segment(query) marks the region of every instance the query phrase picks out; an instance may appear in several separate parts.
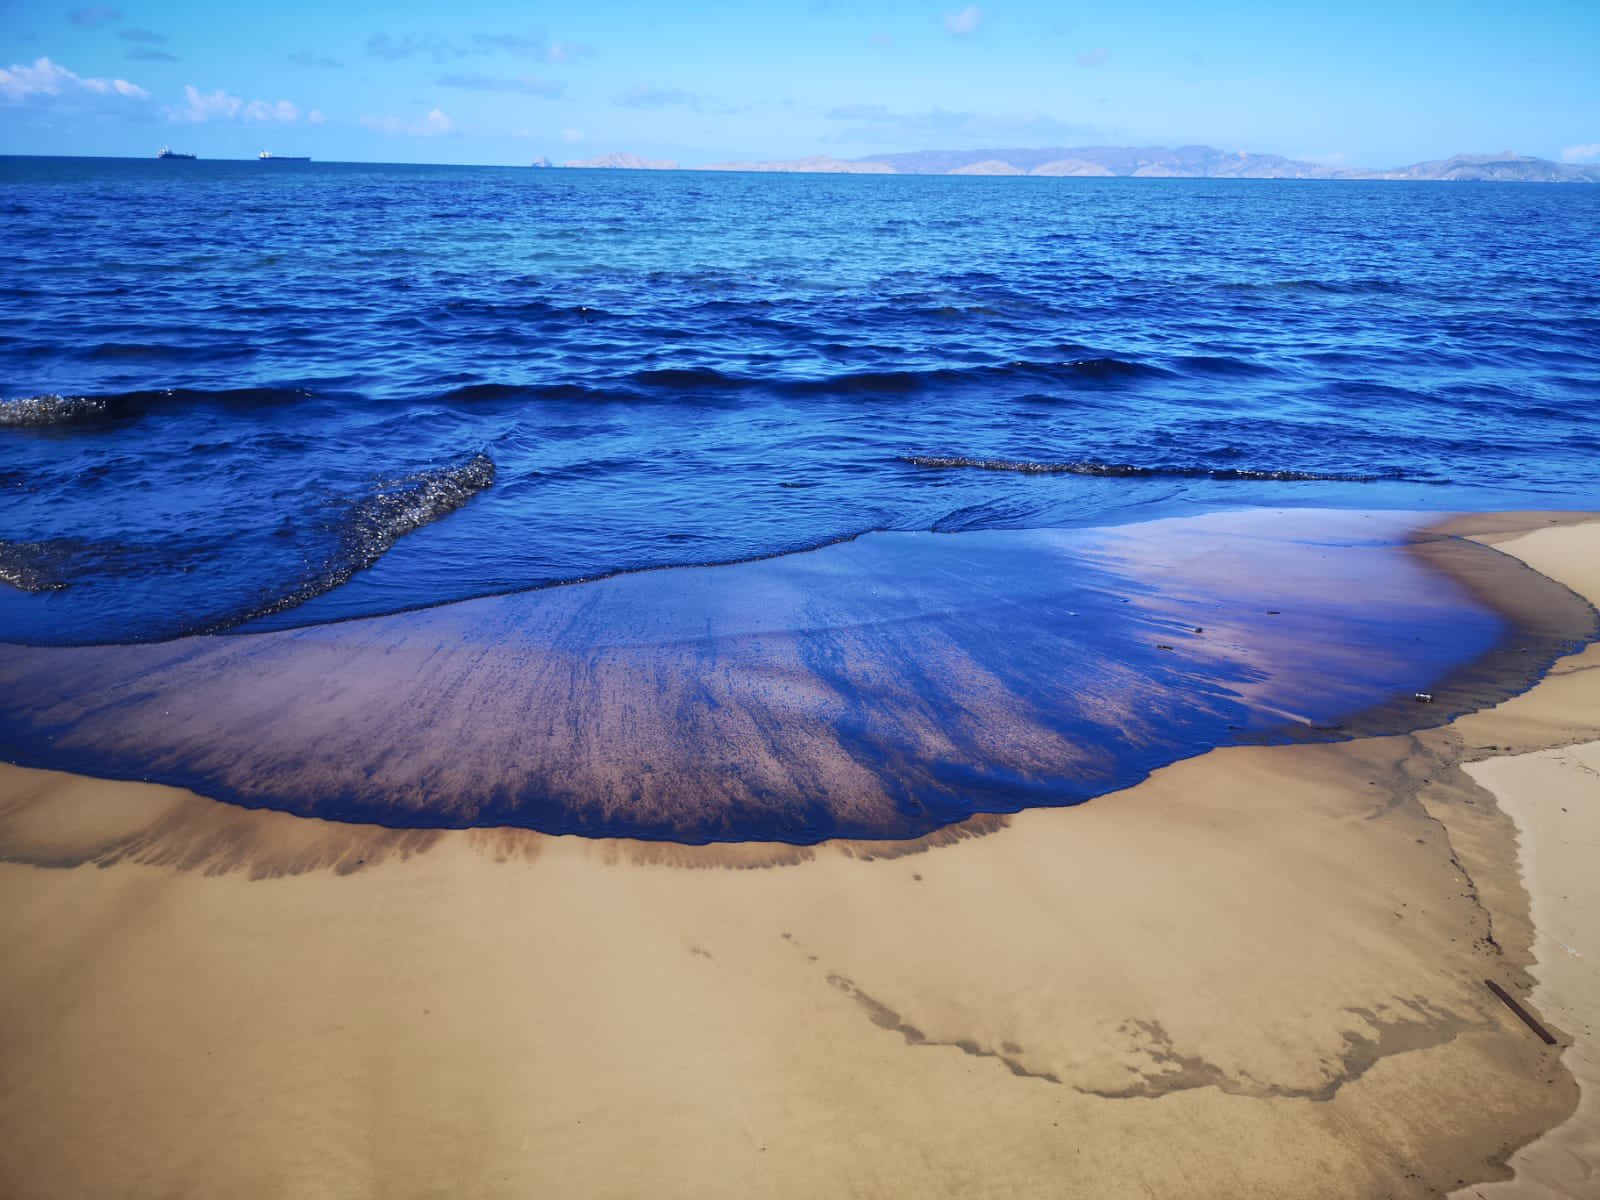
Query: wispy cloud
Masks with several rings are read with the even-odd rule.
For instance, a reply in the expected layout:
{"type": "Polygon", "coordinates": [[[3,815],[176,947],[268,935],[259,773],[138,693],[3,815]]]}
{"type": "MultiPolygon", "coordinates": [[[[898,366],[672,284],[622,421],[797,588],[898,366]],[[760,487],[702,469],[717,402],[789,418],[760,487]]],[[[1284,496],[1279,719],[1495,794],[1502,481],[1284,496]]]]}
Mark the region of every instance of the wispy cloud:
{"type": "Polygon", "coordinates": [[[706,115],[728,115],[748,112],[759,106],[751,104],[734,104],[683,89],[640,84],[612,96],[612,102],[618,106],[639,110],[656,111],[674,108],[679,108],[706,115]]]}
{"type": "Polygon", "coordinates": [[[530,35],[511,33],[480,33],[471,34],[468,42],[469,52],[485,54],[499,53],[524,57],[530,57],[553,63],[573,61],[590,56],[593,50],[584,45],[554,41],[542,35],[530,35]]]}
{"type": "Polygon", "coordinates": [[[121,10],[105,5],[95,5],[76,8],[70,11],[68,16],[71,23],[83,27],[93,27],[116,22],[122,18],[121,10]]]}
{"type": "Polygon", "coordinates": [[[409,121],[393,115],[378,117],[364,115],[359,120],[363,126],[390,135],[427,136],[440,136],[454,132],[457,128],[455,122],[439,108],[435,107],[420,119],[409,121]]]}
{"type": "Polygon", "coordinates": [[[702,99],[696,94],[682,89],[653,87],[648,85],[638,85],[612,97],[615,104],[636,109],[660,109],[674,107],[700,109],[702,99]]]}
{"type": "Polygon", "coordinates": [[[185,104],[181,107],[167,109],[168,119],[176,122],[203,123],[215,120],[220,121],[239,120],[262,122],[293,123],[302,117],[298,106],[289,100],[269,101],[244,99],[220,89],[210,93],[203,93],[191,84],[184,88],[185,104]]]}
{"type": "Polygon", "coordinates": [[[170,108],[166,112],[170,120],[201,123],[214,119],[231,119],[237,116],[242,109],[244,102],[241,98],[229,94],[220,89],[210,94],[202,94],[192,85],[186,85],[185,90],[186,103],[182,109],[170,108]]]}
{"type": "Polygon", "coordinates": [[[0,95],[15,104],[37,97],[53,97],[77,93],[101,96],[114,96],[132,99],[147,99],[149,94],[145,89],[121,78],[82,77],[55,63],[47,57],[41,57],[30,65],[16,64],[0,71],[0,95]]]}
{"type": "Polygon", "coordinates": [[[342,69],[345,64],[340,60],[324,55],[307,52],[298,52],[288,56],[288,61],[294,65],[324,69],[342,69]]]}
{"type": "Polygon", "coordinates": [[[983,23],[984,13],[978,5],[969,5],[959,10],[944,13],[943,25],[952,35],[963,36],[975,33],[983,23]]]}
{"type": "Polygon", "coordinates": [[[1561,151],[1561,161],[1568,163],[1586,163],[1600,160],[1600,142],[1570,146],[1561,151]]]}
{"type": "Polygon", "coordinates": [[[129,27],[118,31],[118,37],[122,40],[130,42],[146,44],[164,44],[168,40],[165,34],[146,29],[129,27]]]}
{"type": "Polygon", "coordinates": [[[546,61],[553,63],[561,63],[590,58],[594,52],[592,48],[584,44],[553,41],[548,46],[544,55],[546,61]]]}
{"type": "Polygon", "coordinates": [[[453,73],[441,76],[435,81],[441,86],[462,89],[513,93],[550,99],[558,98],[566,92],[565,82],[535,78],[531,76],[508,76],[477,73],[453,73]]]}
{"type": "Polygon", "coordinates": [[[176,62],[181,61],[179,57],[169,52],[154,47],[140,46],[129,50],[124,56],[127,59],[137,61],[162,62],[176,62]]]}
{"type": "Polygon", "coordinates": [[[300,119],[301,112],[293,102],[286,100],[272,102],[253,100],[245,106],[243,116],[245,120],[271,122],[293,122],[300,119]]]}
{"type": "Polygon", "coordinates": [[[523,56],[542,56],[548,46],[544,38],[512,33],[480,33],[471,33],[468,44],[480,53],[506,53],[523,56]]]}
{"type": "Polygon", "coordinates": [[[1101,47],[1089,51],[1077,54],[1076,61],[1079,66],[1085,68],[1095,68],[1109,61],[1111,56],[1109,52],[1101,47]]]}
{"type": "Polygon", "coordinates": [[[463,40],[457,40],[438,33],[408,33],[400,36],[379,32],[370,37],[366,47],[368,55],[392,62],[421,57],[431,58],[436,63],[472,56],[504,55],[538,59],[552,63],[563,63],[586,57],[592,52],[587,47],[576,44],[553,41],[542,35],[513,33],[472,33],[463,40]]]}
{"type": "Polygon", "coordinates": [[[937,144],[947,147],[997,145],[1009,141],[1039,144],[1054,140],[1098,135],[1098,130],[1090,125],[1060,119],[1044,113],[996,114],[938,109],[916,112],[896,111],[878,103],[839,106],[825,113],[827,118],[847,125],[832,141],[880,144],[893,143],[922,146],[937,144]]]}
{"type": "Polygon", "coordinates": [[[392,62],[426,56],[439,63],[464,54],[448,38],[438,34],[408,34],[398,37],[385,33],[375,33],[368,39],[366,50],[370,56],[392,62]]]}

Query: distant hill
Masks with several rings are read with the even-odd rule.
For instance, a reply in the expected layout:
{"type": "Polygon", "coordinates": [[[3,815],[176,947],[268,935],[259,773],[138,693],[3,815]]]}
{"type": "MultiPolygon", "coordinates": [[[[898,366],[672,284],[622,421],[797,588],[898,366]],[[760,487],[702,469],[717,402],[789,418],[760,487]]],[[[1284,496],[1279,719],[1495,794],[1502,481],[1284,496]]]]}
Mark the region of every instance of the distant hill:
{"type": "Polygon", "coordinates": [[[902,174],[952,174],[956,173],[1081,175],[1092,174],[1121,176],[1297,178],[1326,178],[1332,174],[1330,167],[1269,155],[1224,152],[1208,146],[1158,147],[1099,147],[983,149],[968,151],[932,151],[879,155],[863,161],[883,162],[902,174]]]}
{"type": "Polygon", "coordinates": [[[1033,168],[1028,174],[1042,176],[1111,176],[1115,173],[1103,164],[1075,158],[1067,158],[1050,161],[1033,168]]]}
{"type": "Polygon", "coordinates": [[[786,172],[863,174],[895,174],[893,167],[881,162],[843,160],[827,156],[814,156],[809,158],[784,162],[735,162],[711,164],[697,169],[712,171],[786,172]]]}
{"type": "MultiPolygon", "coordinates": [[[[1192,145],[1179,147],[1110,147],[981,149],[962,151],[938,150],[878,155],[849,160],[820,155],[798,160],[719,163],[697,169],[723,171],[888,174],[1086,176],[1213,178],[1561,182],[1600,182],[1600,164],[1564,164],[1508,151],[1496,154],[1462,155],[1390,169],[1342,168],[1279,156],[1223,151],[1208,146],[1192,145]]],[[[633,154],[613,154],[571,162],[567,166],[637,169],[675,169],[676,162],[645,159],[633,154]]]]}
{"type": "Polygon", "coordinates": [[[1019,175],[1029,173],[1005,160],[987,159],[978,162],[955,168],[948,174],[959,175],[1019,175]]]}
{"type": "Polygon", "coordinates": [[[1476,155],[1457,155],[1446,159],[1421,163],[1389,171],[1364,172],[1358,177],[1367,178],[1461,181],[1580,182],[1600,182],[1600,164],[1563,164],[1534,157],[1518,155],[1508,151],[1498,154],[1476,155]]]}
{"type": "Polygon", "coordinates": [[[647,159],[632,153],[613,153],[586,159],[568,161],[565,166],[571,168],[596,168],[652,170],[669,170],[678,169],[679,165],[676,161],[647,159]]]}

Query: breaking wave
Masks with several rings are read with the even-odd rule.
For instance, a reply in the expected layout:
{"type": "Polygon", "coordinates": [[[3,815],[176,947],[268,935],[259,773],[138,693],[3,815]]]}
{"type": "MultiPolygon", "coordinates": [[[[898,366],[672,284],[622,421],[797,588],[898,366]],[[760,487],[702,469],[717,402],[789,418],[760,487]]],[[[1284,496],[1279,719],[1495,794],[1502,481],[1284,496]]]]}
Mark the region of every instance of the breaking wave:
{"type": "Polygon", "coordinates": [[[273,597],[239,616],[211,624],[205,631],[213,632],[291,609],[346,583],[352,576],[376,563],[400,538],[456,511],[495,482],[497,468],[488,455],[479,453],[463,463],[382,482],[371,494],[353,504],[334,528],[334,549],[288,592],[273,597]]]}
{"type": "Polygon", "coordinates": [[[17,542],[0,540],[0,582],[27,592],[43,592],[59,590],[67,586],[68,581],[59,569],[59,552],[48,542],[17,542]]]}
{"type": "Polygon", "coordinates": [[[106,399],[80,396],[74,397],[49,394],[0,401],[0,427],[23,427],[46,426],[104,419],[109,415],[109,406],[106,399]]]}
{"type": "Polygon", "coordinates": [[[313,395],[308,389],[293,387],[263,387],[255,388],[211,389],[169,388],[94,395],[69,396],[45,394],[0,401],[0,427],[19,427],[101,423],[132,419],[156,412],[203,406],[231,410],[243,410],[292,404],[309,399],[313,395]]]}

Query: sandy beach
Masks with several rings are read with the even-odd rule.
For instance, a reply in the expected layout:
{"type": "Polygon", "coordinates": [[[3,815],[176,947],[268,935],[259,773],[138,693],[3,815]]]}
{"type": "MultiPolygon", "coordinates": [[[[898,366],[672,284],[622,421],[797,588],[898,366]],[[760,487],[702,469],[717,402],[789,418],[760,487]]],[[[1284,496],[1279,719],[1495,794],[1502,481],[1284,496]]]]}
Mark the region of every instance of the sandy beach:
{"type": "MultiPolygon", "coordinates": [[[[1363,1197],[1580,1196],[1596,1182],[1600,900],[1586,870],[1600,833],[1600,646],[1590,644],[1521,695],[1434,729],[1330,743],[1227,747],[1162,768],[1140,784],[1075,807],[978,818],[910,842],[695,846],[502,830],[391,829],[231,807],[180,789],[0,765],[0,1195],[23,1197],[821,1196],[1363,1197]],[[1494,981],[1555,1039],[1549,1045],[1485,984],[1494,981]]],[[[1599,602],[1600,522],[1569,513],[1461,517],[1448,526],[1599,602]]]]}

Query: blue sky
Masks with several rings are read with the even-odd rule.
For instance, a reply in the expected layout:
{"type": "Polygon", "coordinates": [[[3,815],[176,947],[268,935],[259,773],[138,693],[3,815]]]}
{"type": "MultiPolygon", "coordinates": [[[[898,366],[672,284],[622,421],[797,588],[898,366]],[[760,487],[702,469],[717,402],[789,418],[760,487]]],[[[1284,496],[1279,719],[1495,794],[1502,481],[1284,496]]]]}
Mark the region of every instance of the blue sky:
{"type": "Polygon", "coordinates": [[[85,5],[0,0],[0,153],[151,154],[164,143],[208,157],[250,157],[262,148],[331,160],[515,163],[626,151],[698,164],[720,160],[992,146],[1198,143],[1354,165],[1388,166],[1460,152],[1509,149],[1572,161],[1600,159],[1600,0],[1278,3],[1123,0],[1117,4],[869,0],[512,3],[484,0],[438,4],[281,0],[271,4],[127,0],[85,5]]]}

